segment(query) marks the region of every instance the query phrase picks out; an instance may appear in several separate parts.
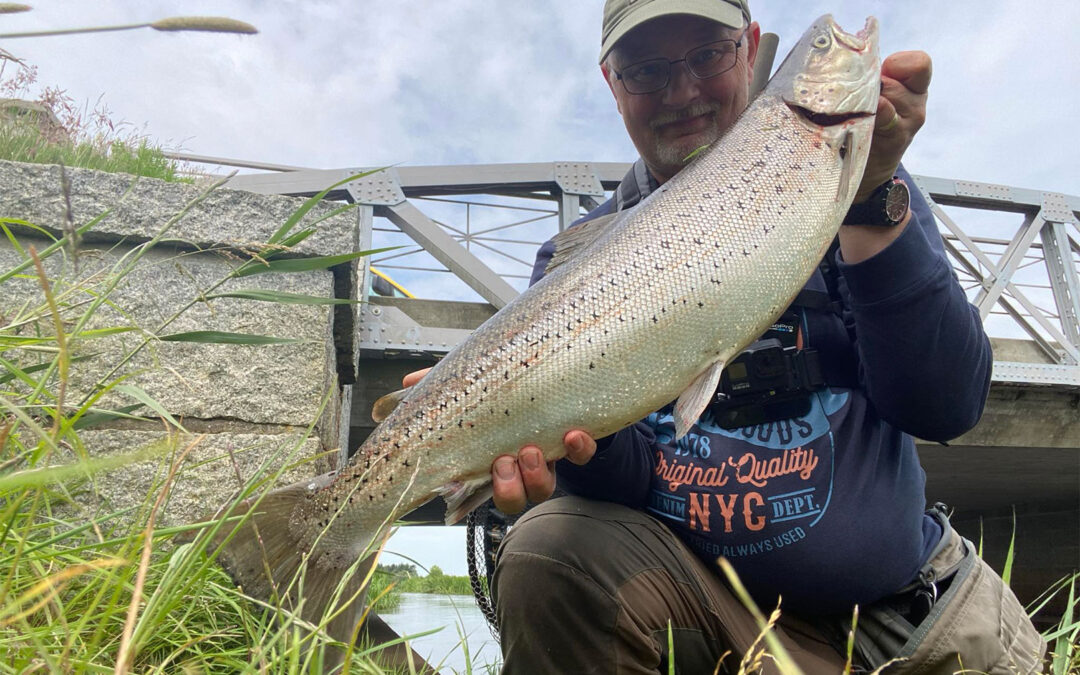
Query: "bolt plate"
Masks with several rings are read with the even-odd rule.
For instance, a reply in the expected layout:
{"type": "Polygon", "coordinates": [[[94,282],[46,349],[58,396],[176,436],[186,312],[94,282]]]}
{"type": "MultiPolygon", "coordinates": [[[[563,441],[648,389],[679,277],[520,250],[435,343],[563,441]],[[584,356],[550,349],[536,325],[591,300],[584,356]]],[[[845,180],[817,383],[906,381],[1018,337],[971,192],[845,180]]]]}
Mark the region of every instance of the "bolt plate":
{"type": "MultiPolygon", "coordinates": [[[[396,171],[392,169],[385,169],[347,183],[346,187],[357,203],[378,206],[393,206],[405,202],[405,196],[400,186],[400,181],[396,171]]],[[[362,169],[355,169],[355,173],[362,173],[362,169]]]]}
{"type": "Polygon", "coordinates": [[[569,194],[601,197],[605,195],[601,182],[589,163],[557,162],[554,169],[556,182],[564,193],[569,194]]]}

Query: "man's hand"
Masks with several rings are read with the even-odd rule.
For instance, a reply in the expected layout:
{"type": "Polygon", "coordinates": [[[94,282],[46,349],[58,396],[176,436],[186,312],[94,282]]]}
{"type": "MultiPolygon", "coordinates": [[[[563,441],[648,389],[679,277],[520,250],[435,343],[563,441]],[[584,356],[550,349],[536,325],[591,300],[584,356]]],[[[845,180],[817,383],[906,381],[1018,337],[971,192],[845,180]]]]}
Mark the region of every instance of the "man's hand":
{"type": "Polygon", "coordinates": [[[854,202],[864,202],[876,188],[892,178],[904,153],[925,120],[927,95],[932,73],[932,65],[929,55],[920,51],[906,51],[890,55],[881,64],[881,79],[882,87],[878,105],[874,132],[866,168],[854,202]]]}
{"type": "MultiPolygon", "coordinates": [[[[531,444],[520,449],[516,458],[511,455],[502,455],[493,462],[491,474],[492,478],[494,503],[499,510],[508,514],[514,514],[524,510],[527,501],[540,502],[550,498],[555,488],[554,462],[545,462],[541,450],[531,444]]],[[[579,430],[571,430],[564,435],[563,440],[567,458],[575,464],[584,465],[591,459],[596,450],[596,443],[588,434],[579,430]]],[[[403,387],[414,386],[431,368],[408,373],[403,379],[403,387]]]]}
{"type": "MultiPolygon", "coordinates": [[[[497,458],[492,467],[493,497],[496,507],[504,513],[513,514],[524,510],[527,500],[534,502],[544,501],[552,495],[555,487],[554,462],[545,463],[540,448],[528,444],[520,450],[516,458],[511,455],[504,455],[497,458]]],[[[591,460],[596,450],[596,443],[588,434],[579,430],[571,430],[564,435],[563,440],[567,460],[582,466],[591,460]]]]}

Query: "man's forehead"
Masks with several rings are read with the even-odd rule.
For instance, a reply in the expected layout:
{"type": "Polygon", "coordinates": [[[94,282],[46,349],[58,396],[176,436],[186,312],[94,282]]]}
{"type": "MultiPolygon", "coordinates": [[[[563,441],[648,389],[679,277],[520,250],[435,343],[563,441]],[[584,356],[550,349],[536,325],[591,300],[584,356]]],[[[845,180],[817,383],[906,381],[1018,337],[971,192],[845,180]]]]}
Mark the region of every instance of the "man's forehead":
{"type": "Polygon", "coordinates": [[[669,15],[650,20],[631,30],[617,42],[613,50],[621,60],[655,56],[670,49],[689,48],[714,40],[727,38],[732,36],[734,29],[717,22],[702,17],[690,15],[669,15]]]}

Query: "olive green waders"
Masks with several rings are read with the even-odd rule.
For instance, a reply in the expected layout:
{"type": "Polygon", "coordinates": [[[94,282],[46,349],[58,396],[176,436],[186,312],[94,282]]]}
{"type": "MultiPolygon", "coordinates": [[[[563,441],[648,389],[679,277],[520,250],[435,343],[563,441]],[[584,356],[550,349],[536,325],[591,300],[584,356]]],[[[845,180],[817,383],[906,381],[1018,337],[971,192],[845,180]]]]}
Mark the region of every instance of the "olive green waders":
{"type": "MultiPolygon", "coordinates": [[[[506,675],[668,673],[668,635],[670,623],[676,673],[738,673],[743,656],[757,643],[760,631],[752,616],[715,573],[709,570],[668,528],[645,513],[614,504],[564,496],[533,508],[513,527],[499,550],[493,583],[506,675]]],[[[963,653],[964,667],[987,673],[1036,672],[1045,646],[999,578],[950,530],[952,537],[939,550],[939,568],[970,560],[967,569],[979,571],[958,579],[944,593],[962,596],[962,604],[936,605],[939,621],[931,617],[898,643],[903,660],[886,667],[885,673],[952,673],[959,670],[955,654],[963,653]]],[[[793,659],[807,675],[841,673],[845,660],[838,648],[846,639],[842,625],[850,626],[850,618],[818,619],[814,624],[784,613],[775,632],[793,659]]],[[[860,635],[861,653],[857,652],[854,673],[873,669],[874,636],[860,635]],[[864,653],[871,662],[858,663],[864,653]]],[[[766,657],[755,672],[780,673],[773,662],[766,657]]],[[[879,619],[884,614],[871,608],[866,611],[879,619]]]]}

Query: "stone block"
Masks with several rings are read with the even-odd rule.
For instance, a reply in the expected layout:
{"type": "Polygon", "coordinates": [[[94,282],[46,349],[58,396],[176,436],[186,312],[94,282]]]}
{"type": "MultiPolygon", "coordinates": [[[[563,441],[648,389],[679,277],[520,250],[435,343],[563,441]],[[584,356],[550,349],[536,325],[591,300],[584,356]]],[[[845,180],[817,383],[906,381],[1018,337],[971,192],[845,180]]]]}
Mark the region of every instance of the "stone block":
{"type": "Polygon", "coordinates": [[[281,486],[309,478],[320,473],[317,460],[320,451],[318,439],[304,436],[303,430],[285,430],[277,434],[255,433],[167,434],[161,431],[109,429],[80,433],[80,439],[91,458],[127,454],[146,448],[160,450],[160,456],[99,473],[70,490],[76,505],[61,509],[62,515],[85,520],[110,514],[125,509],[135,509],[117,522],[128,523],[144,521],[164,487],[171,466],[190,445],[157,519],[159,526],[172,526],[195,522],[212,514],[255,477],[269,479],[282,469],[274,485],[281,486]]]}
{"type": "MultiPolygon", "coordinates": [[[[280,304],[233,298],[197,302],[163,329],[164,322],[227,275],[230,261],[216,255],[155,248],[144,255],[135,268],[118,280],[117,269],[131,249],[85,247],[75,260],[55,254],[44,263],[70,331],[97,296],[107,298],[86,323],[86,330],[126,327],[132,331],[103,337],[73,338],[70,347],[73,355],[90,357],[72,364],[67,399],[74,403],[92,392],[97,382],[131,376],[124,383],[138,385],[176,417],[237,419],[253,423],[307,425],[316,419],[323,396],[335,386],[334,350],[331,338],[331,311],[328,305],[280,304]],[[203,330],[253,334],[300,340],[297,344],[245,345],[152,341],[111,377],[107,373],[150,336],[203,330]]],[[[263,289],[332,297],[332,273],[320,271],[291,274],[266,274],[232,280],[217,290],[263,289]]],[[[6,281],[0,311],[11,320],[18,307],[44,307],[44,294],[35,277],[6,281]]],[[[10,269],[23,258],[6,242],[0,240],[0,270],[10,269]]],[[[25,330],[52,334],[52,319],[43,311],[25,330]]],[[[134,402],[124,394],[110,392],[101,400],[101,406],[122,406],[134,402]]]]}
{"type": "MultiPolygon", "coordinates": [[[[182,212],[203,192],[203,187],[151,178],[136,178],[128,174],[108,173],[76,168],[65,168],[70,182],[70,210],[73,224],[78,227],[107,212],[107,216],[86,235],[86,241],[114,241],[125,238],[140,242],[154,237],[173,217],[182,212]]],[[[169,237],[199,248],[224,244],[239,250],[256,249],[272,235],[305,200],[292,197],[259,194],[219,188],[189,209],[169,231],[169,237]]],[[[56,233],[66,228],[68,199],[61,190],[61,170],[59,166],[0,161],[0,217],[20,218],[56,233]]],[[[337,255],[359,250],[359,239],[356,213],[346,213],[320,222],[315,233],[292,249],[294,255],[337,255]]],[[[313,222],[339,205],[317,204],[302,222],[313,222]]]]}

